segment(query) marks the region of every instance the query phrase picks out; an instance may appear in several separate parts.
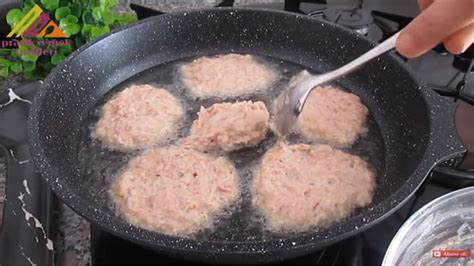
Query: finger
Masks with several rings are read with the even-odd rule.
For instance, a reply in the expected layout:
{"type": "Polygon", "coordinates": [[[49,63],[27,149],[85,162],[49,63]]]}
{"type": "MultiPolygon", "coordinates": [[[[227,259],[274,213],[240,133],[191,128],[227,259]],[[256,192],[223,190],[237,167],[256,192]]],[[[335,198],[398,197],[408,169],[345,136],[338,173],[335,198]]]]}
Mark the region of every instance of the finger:
{"type": "Polygon", "coordinates": [[[397,49],[399,53],[407,57],[415,57],[420,55],[429,50],[459,30],[474,22],[474,18],[472,11],[474,8],[474,1],[470,0],[457,0],[455,6],[451,0],[438,0],[432,4],[409,24],[402,32],[397,41],[397,49]]]}
{"type": "Polygon", "coordinates": [[[418,4],[420,8],[421,11],[423,11],[427,8],[432,4],[434,0],[418,0],[418,4]]]}
{"type": "Polygon", "coordinates": [[[474,23],[473,23],[450,36],[444,41],[444,45],[449,52],[454,54],[458,54],[464,52],[474,41],[474,23]]]}

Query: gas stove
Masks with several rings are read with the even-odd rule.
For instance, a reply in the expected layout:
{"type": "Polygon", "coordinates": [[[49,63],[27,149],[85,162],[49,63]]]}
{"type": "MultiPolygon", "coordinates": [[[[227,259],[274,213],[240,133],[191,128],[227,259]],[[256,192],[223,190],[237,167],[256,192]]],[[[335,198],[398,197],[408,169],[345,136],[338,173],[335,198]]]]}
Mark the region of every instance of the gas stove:
{"type": "MultiPolygon", "coordinates": [[[[474,185],[474,173],[463,171],[448,171],[446,165],[453,165],[461,158],[455,158],[434,169],[429,178],[410,200],[398,211],[367,231],[307,256],[282,262],[283,265],[380,265],[390,242],[397,231],[408,217],[432,199],[461,187],[474,185]]],[[[333,22],[365,36],[375,42],[383,41],[408,24],[418,12],[414,1],[397,1],[396,4],[389,0],[357,1],[313,1],[290,0],[275,2],[267,1],[263,4],[252,4],[251,7],[276,9],[305,14],[315,19],[333,22]]],[[[453,105],[461,100],[474,105],[474,74],[472,74],[472,65],[473,49],[459,56],[448,55],[441,45],[420,58],[407,60],[407,63],[421,83],[427,84],[441,94],[453,98],[453,105]]],[[[95,226],[91,226],[91,265],[146,264],[183,264],[181,260],[159,254],[112,235],[95,226]]],[[[24,119],[28,105],[27,101],[31,100],[39,84],[32,83],[11,91],[17,97],[15,102],[11,97],[0,97],[0,103],[10,99],[18,108],[0,108],[0,119],[24,119]]],[[[51,206],[51,199],[44,184],[28,180],[29,188],[43,191],[42,203],[36,205],[51,206]],[[30,186],[36,184],[35,189],[30,186]]],[[[164,13],[139,5],[131,5],[141,19],[150,16],[164,13]]],[[[50,208],[38,207],[38,210],[28,210],[33,214],[48,220],[51,212],[50,208]]],[[[5,213],[4,222],[14,223],[20,216],[5,213]]],[[[55,231],[54,222],[44,224],[46,233],[51,234],[55,231]]],[[[218,6],[238,6],[237,1],[228,1],[224,0],[218,6]]],[[[23,191],[26,187],[24,182],[17,182],[16,189],[23,191]]],[[[45,262],[54,263],[54,259],[50,256],[45,262]]],[[[18,252],[24,255],[28,253],[22,248],[18,252]]],[[[8,144],[3,143],[1,136],[0,143],[8,148],[8,144]]],[[[20,159],[14,154],[10,154],[12,158],[20,159]]],[[[26,130],[19,125],[18,130],[26,130]]],[[[0,125],[0,136],[3,129],[0,125]]],[[[12,151],[5,147],[6,152],[12,151]]],[[[25,123],[16,120],[15,123],[25,123]]],[[[13,123],[10,128],[16,128],[13,123]]]]}

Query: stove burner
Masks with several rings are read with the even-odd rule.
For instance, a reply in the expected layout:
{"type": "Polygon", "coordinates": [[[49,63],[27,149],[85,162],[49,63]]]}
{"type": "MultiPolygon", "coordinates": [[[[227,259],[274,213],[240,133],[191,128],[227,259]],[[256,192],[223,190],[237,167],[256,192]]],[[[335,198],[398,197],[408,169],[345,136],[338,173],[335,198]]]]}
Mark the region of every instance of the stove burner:
{"type": "Polygon", "coordinates": [[[373,17],[370,11],[364,9],[344,8],[329,8],[320,9],[314,10],[308,13],[309,16],[325,21],[330,21],[355,31],[366,36],[371,40],[378,42],[382,41],[385,37],[390,36],[393,29],[391,23],[385,23],[385,20],[376,18],[373,17]],[[387,34],[383,33],[387,31],[387,34]]]}
{"type": "Polygon", "coordinates": [[[362,34],[367,34],[369,30],[369,26],[373,24],[374,19],[369,11],[362,9],[338,8],[328,8],[323,11],[323,17],[325,20],[333,22],[340,25],[356,31],[362,34]]]}

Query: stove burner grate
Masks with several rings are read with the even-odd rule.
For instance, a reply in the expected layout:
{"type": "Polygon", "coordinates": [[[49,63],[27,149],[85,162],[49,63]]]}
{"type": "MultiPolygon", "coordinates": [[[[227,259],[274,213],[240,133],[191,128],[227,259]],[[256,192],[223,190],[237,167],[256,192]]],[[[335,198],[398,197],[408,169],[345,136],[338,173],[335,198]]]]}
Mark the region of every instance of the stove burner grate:
{"type": "Polygon", "coordinates": [[[356,31],[362,34],[367,34],[370,26],[374,23],[374,19],[370,12],[370,11],[362,9],[338,8],[333,8],[329,7],[323,11],[323,18],[328,21],[333,22],[340,25],[356,31]]]}
{"type": "Polygon", "coordinates": [[[336,8],[331,7],[327,8],[314,10],[308,13],[309,16],[318,19],[335,23],[344,27],[355,31],[366,36],[373,41],[380,42],[397,30],[391,24],[387,24],[385,20],[374,17],[370,11],[365,9],[351,8],[336,8]]]}

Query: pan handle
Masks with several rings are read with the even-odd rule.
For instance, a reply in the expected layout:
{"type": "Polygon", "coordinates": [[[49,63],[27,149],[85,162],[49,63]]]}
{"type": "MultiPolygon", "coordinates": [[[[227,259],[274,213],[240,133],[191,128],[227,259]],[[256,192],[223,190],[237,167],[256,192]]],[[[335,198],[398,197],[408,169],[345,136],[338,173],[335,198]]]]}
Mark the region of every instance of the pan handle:
{"type": "Polygon", "coordinates": [[[470,186],[474,186],[474,172],[465,170],[457,169],[453,167],[449,166],[440,165],[435,167],[432,171],[432,175],[430,179],[432,182],[445,187],[449,187],[454,189],[458,189],[470,186]]]}
{"type": "Polygon", "coordinates": [[[437,165],[433,168],[432,181],[441,185],[456,188],[474,185],[474,106],[464,102],[456,103],[451,99],[438,92],[438,88],[426,87],[422,89],[426,95],[426,98],[431,109],[431,119],[433,126],[432,138],[434,142],[432,146],[442,158],[451,157],[458,154],[458,160],[454,163],[437,165]],[[465,151],[459,159],[461,150],[465,151]]]}
{"type": "Polygon", "coordinates": [[[447,165],[439,165],[434,168],[432,181],[439,184],[456,188],[460,188],[468,186],[474,186],[474,106],[463,103],[457,106],[455,113],[455,119],[454,119],[456,131],[461,141],[466,148],[466,152],[460,162],[455,167],[447,165]]]}
{"type": "Polygon", "coordinates": [[[461,103],[457,108],[455,114],[455,125],[457,133],[467,150],[461,163],[460,166],[461,169],[469,170],[474,172],[474,106],[461,103]]]}

